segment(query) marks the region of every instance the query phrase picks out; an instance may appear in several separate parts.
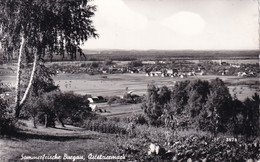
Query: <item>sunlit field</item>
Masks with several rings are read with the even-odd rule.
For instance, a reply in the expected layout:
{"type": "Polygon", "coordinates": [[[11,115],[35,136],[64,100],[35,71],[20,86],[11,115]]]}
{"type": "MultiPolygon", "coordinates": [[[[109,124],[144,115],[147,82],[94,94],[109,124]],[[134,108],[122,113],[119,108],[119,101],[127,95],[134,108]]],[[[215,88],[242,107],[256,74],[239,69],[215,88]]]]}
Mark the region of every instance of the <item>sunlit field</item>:
{"type": "MultiPolygon", "coordinates": [[[[112,96],[116,95],[118,96],[122,96],[127,86],[129,91],[130,90],[134,92],[135,94],[142,95],[146,94],[147,86],[150,83],[154,83],[159,86],[174,86],[175,83],[179,81],[200,79],[203,80],[209,80],[214,79],[218,77],[224,81],[227,85],[230,91],[231,95],[237,94],[238,99],[243,100],[247,97],[251,97],[255,92],[259,93],[259,80],[257,77],[251,78],[246,78],[235,76],[216,76],[212,75],[198,76],[191,76],[184,78],[158,77],[147,77],[143,72],[138,74],[119,74],[99,75],[77,74],[60,74],[54,77],[55,84],[60,86],[60,89],[64,92],[72,92],[85,95],[85,94],[89,94],[93,96],[112,96]]],[[[14,73],[7,76],[1,76],[0,78],[2,82],[14,85],[15,83],[15,75],[14,73]]]]}
{"type": "Polygon", "coordinates": [[[185,78],[158,77],[148,77],[143,74],[122,74],[102,75],[98,75],[92,76],[85,74],[66,74],[64,75],[58,75],[55,79],[55,83],[60,86],[61,90],[65,92],[68,91],[72,91],[76,93],[83,94],[90,94],[94,96],[110,96],[115,95],[122,96],[127,86],[129,90],[133,90],[135,94],[142,95],[146,94],[147,84],[154,83],[159,86],[173,86],[177,81],[192,80],[198,79],[205,80],[209,80],[214,79],[218,77],[224,81],[225,83],[229,83],[231,85],[228,85],[231,94],[233,95],[236,93],[237,97],[242,100],[253,95],[254,93],[260,91],[255,83],[258,82],[258,78],[245,78],[234,76],[214,76],[210,75],[200,76],[192,76],[185,78]],[[244,83],[255,85],[256,86],[249,86],[244,83]],[[237,88],[234,90],[235,86],[237,88]]]}

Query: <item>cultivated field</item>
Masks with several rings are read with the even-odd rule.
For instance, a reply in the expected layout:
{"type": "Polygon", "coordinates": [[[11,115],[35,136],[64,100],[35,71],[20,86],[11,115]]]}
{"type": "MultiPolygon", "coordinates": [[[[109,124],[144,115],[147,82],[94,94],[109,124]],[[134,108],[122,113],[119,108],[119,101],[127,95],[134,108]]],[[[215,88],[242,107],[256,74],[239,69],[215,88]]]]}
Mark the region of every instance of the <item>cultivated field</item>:
{"type": "MultiPolygon", "coordinates": [[[[157,77],[147,77],[143,72],[138,74],[117,74],[99,75],[77,74],[60,74],[54,77],[55,84],[60,86],[60,89],[65,92],[73,92],[79,94],[90,94],[93,96],[112,96],[116,95],[121,97],[125,91],[126,87],[133,92],[138,95],[142,95],[146,94],[147,86],[150,83],[154,83],[159,86],[174,86],[175,83],[179,81],[199,79],[204,80],[209,80],[214,79],[218,77],[224,81],[227,85],[230,90],[231,95],[237,94],[238,99],[243,100],[247,97],[251,97],[255,92],[259,93],[259,78],[255,77],[247,78],[235,76],[216,76],[212,75],[198,76],[190,76],[186,78],[157,77]]],[[[4,83],[13,85],[14,87],[16,77],[14,73],[9,73],[8,75],[0,76],[0,80],[4,83]]]]}
{"type": "Polygon", "coordinates": [[[233,96],[236,92],[237,97],[242,100],[247,97],[251,97],[255,92],[259,92],[259,83],[258,78],[244,78],[236,76],[215,76],[211,75],[199,76],[192,76],[185,78],[158,77],[146,77],[145,74],[123,74],[101,75],[96,75],[92,76],[85,74],[62,74],[64,75],[59,75],[55,77],[55,83],[59,85],[62,91],[72,91],[76,93],[83,94],[90,94],[94,96],[111,96],[115,95],[122,96],[127,86],[129,91],[130,90],[139,95],[143,95],[146,94],[147,84],[151,83],[155,83],[156,85],[163,86],[163,85],[168,86],[173,86],[178,81],[200,79],[205,80],[209,80],[214,79],[217,77],[221,78],[225,83],[227,83],[231,93],[233,96]]]}

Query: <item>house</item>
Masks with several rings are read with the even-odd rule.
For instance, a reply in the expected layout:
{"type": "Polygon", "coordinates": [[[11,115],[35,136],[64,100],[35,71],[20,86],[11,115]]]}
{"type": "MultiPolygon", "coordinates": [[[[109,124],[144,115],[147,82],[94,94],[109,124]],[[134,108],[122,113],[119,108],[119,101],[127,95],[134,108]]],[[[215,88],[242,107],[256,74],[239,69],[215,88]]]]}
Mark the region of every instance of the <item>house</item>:
{"type": "Polygon", "coordinates": [[[236,68],[240,68],[240,65],[231,64],[231,66],[236,68]]]}
{"type": "Polygon", "coordinates": [[[102,113],[102,112],[106,112],[107,111],[100,108],[95,104],[89,104],[90,107],[92,112],[97,112],[98,111],[102,113]]]}
{"type": "Polygon", "coordinates": [[[245,72],[238,72],[238,76],[244,76],[242,77],[249,75],[245,72]]]}
{"type": "Polygon", "coordinates": [[[184,73],[183,73],[178,76],[181,78],[186,78],[188,76],[184,73]]]}
{"type": "Polygon", "coordinates": [[[230,65],[226,62],[222,62],[221,65],[223,66],[227,66],[230,65]]]}
{"type": "Polygon", "coordinates": [[[138,69],[132,69],[128,71],[131,71],[129,72],[133,74],[134,73],[139,73],[138,69]]]}
{"type": "Polygon", "coordinates": [[[187,76],[195,76],[196,75],[195,72],[189,72],[188,71],[187,76]]]}
{"type": "Polygon", "coordinates": [[[142,61],[142,64],[156,64],[156,61],[142,61]]]}
{"type": "Polygon", "coordinates": [[[91,103],[97,103],[99,99],[96,97],[90,97],[92,98],[88,98],[89,103],[93,104],[91,103]]]}
{"type": "Polygon", "coordinates": [[[205,71],[205,68],[201,66],[199,66],[198,69],[198,71],[205,71]]]}
{"type": "Polygon", "coordinates": [[[89,97],[88,100],[90,104],[97,103],[107,102],[106,101],[102,96],[98,96],[96,97],[89,97]]]}
{"type": "Polygon", "coordinates": [[[98,110],[98,106],[95,104],[89,104],[90,108],[91,108],[92,112],[94,112],[98,110]]]}
{"type": "Polygon", "coordinates": [[[169,76],[173,76],[178,74],[178,70],[176,69],[167,69],[166,72],[169,76]]]}
{"type": "Polygon", "coordinates": [[[150,76],[161,76],[162,74],[162,72],[160,71],[154,71],[156,72],[152,72],[151,71],[150,76]]]}
{"type": "Polygon", "coordinates": [[[205,75],[207,74],[203,71],[202,70],[199,74],[199,75],[203,76],[201,75],[205,75]]]}

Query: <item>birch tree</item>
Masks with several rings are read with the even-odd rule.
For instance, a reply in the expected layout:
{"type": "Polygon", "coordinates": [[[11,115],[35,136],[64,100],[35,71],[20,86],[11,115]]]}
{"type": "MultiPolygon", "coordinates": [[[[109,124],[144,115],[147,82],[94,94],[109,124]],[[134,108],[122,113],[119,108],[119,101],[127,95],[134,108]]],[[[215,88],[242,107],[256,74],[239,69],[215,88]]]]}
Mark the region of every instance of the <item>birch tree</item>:
{"type": "Polygon", "coordinates": [[[64,56],[65,54],[69,56],[73,59],[78,55],[84,55],[80,46],[91,37],[95,38],[98,37],[91,18],[93,17],[96,10],[96,7],[88,2],[91,0],[14,0],[0,0],[0,33],[1,45],[4,50],[4,55],[9,56],[16,55],[17,59],[17,73],[16,96],[16,104],[14,109],[15,115],[18,118],[22,107],[28,97],[29,92],[32,86],[33,81],[38,62],[43,60],[45,56],[51,57],[56,54],[64,56]],[[29,57],[33,58],[33,64],[30,76],[29,82],[24,93],[22,95],[20,85],[22,72],[21,69],[21,61],[22,57],[29,57]]]}

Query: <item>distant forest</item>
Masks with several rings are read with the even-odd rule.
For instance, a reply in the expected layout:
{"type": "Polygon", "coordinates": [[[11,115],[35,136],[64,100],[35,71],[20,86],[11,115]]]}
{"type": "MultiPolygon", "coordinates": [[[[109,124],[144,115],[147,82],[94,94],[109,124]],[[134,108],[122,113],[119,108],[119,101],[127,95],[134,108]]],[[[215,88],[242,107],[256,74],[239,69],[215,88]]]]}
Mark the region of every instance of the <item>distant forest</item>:
{"type": "MultiPolygon", "coordinates": [[[[76,60],[83,61],[103,61],[107,60],[120,61],[146,60],[154,61],[159,60],[183,59],[188,60],[196,60],[200,59],[204,60],[219,59],[258,59],[260,54],[260,50],[240,50],[242,51],[233,50],[235,51],[221,50],[216,51],[212,50],[178,50],[174,51],[162,50],[145,50],[141,51],[137,50],[83,50],[85,55],[80,56],[76,58],[76,60]]],[[[47,56],[45,58],[46,61],[68,61],[72,59],[68,57],[63,58],[58,53],[51,58],[47,56]]],[[[0,50],[0,60],[4,60],[3,51],[0,50]]],[[[15,56],[8,59],[11,60],[16,60],[15,56]]]]}

